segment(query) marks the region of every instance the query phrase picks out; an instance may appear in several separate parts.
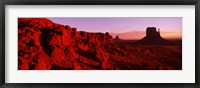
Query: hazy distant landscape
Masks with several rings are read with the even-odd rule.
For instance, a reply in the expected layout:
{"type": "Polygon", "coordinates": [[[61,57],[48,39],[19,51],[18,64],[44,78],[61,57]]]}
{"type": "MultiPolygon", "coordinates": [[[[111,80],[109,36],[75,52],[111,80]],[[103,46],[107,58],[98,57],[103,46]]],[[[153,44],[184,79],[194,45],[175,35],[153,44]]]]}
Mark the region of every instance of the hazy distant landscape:
{"type": "Polygon", "coordinates": [[[182,70],[182,23],[181,18],[18,18],[18,69],[21,70],[182,70]],[[150,25],[155,25],[156,26],[147,26],[150,25]]]}

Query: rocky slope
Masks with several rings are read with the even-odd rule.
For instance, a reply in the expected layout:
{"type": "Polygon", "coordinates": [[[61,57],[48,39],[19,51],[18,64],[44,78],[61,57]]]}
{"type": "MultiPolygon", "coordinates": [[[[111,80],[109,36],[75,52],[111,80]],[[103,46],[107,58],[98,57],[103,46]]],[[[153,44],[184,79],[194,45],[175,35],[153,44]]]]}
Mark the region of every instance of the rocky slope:
{"type": "Polygon", "coordinates": [[[37,69],[53,69],[51,70],[58,69],[111,69],[109,66],[108,60],[109,56],[109,53],[119,53],[120,55],[120,51],[116,49],[117,45],[115,44],[114,43],[112,36],[111,36],[107,33],[90,33],[82,31],[77,31],[77,29],[75,28],[71,28],[70,26],[57,24],[47,19],[43,18],[19,18],[18,21],[18,69],[20,70],[37,69]]]}

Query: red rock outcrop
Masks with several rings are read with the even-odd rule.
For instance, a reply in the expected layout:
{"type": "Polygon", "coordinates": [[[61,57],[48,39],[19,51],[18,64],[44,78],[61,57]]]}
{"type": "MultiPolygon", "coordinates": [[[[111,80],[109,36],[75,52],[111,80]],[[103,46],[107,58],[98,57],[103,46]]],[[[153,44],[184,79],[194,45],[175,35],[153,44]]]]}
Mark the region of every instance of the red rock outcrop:
{"type": "MultiPolygon", "coordinates": [[[[110,46],[111,42],[113,45],[113,40],[112,36],[107,33],[90,33],[82,31],[77,31],[77,29],[75,28],[71,28],[70,26],[66,25],[66,26],[54,23],[51,21],[47,19],[43,18],[19,18],[18,21],[18,53],[19,51],[18,64],[19,70],[38,69],[36,70],[49,69],[55,70],[58,69],[102,69],[102,63],[106,62],[108,59],[109,54],[107,50],[106,52],[105,46],[110,46]]],[[[104,66],[105,68],[105,63],[104,66]]]]}

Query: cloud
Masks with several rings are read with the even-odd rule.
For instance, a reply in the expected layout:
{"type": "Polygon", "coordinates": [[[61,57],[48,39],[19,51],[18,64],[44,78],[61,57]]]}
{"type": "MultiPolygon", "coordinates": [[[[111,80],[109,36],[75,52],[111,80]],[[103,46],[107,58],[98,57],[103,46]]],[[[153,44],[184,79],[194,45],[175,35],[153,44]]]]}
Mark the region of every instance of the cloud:
{"type": "Polygon", "coordinates": [[[116,32],[121,33],[132,30],[133,28],[133,26],[127,26],[123,27],[113,27],[109,28],[113,31],[110,32],[116,32]]]}

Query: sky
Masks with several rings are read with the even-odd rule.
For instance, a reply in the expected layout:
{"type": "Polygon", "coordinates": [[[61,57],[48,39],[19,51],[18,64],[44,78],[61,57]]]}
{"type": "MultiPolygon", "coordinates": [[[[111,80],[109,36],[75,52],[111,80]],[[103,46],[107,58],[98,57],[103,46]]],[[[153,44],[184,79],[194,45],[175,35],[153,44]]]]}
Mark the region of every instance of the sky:
{"type": "Polygon", "coordinates": [[[160,29],[161,36],[168,39],[181,39],[182,37],[182,17],[73,17],[75,18],[69,17],[71,18],[64,17],[61,17],[57,18],[47,18],[49,19],[55,23],[66,25],[77,28],[78,31],[95,32],[103,32],[101,33],[109,32],[114,38],[117,34],[118,35],[123,39],[140,39],[144,37],[146,32],[145,32],[147,27],[155,27],[160,29]]]}

